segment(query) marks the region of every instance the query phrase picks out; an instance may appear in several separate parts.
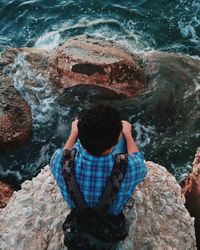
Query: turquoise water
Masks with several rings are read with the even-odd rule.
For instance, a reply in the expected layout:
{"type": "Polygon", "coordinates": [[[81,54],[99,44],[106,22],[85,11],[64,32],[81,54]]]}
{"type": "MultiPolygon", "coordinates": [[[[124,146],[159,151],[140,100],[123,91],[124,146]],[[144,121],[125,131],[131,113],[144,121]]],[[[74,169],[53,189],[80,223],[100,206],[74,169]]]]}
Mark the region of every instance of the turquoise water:
{"type": "MultiPolygon", "coordinates": [[[[200,57],[200,2],[196,0],[186,1],[182,0],[176,1],[159,0],[144,1],[87,1],[83,0],[73,1],[47,1],[43,0],[17,1],[1,0],[0,11],[0,51],[4,52],[7,47],[37,47],[52,50],[65,40],[78,35],[87,34],[118,42],[133,52],[145,52],[153,50],[176,52],[196,57],[200,57]]],[[[46,116],[38,112],[47,104],[42,102],[41,107],[34,106],[34,100],[30,100],[33,113],[33,134],[26,147],[0,155],[0,178],[16,185],[39,172],[42,166],[48,163],[52,152],[63,143],[69,132],[70,122],[78,113],[82,109],[92,101],[92,93],[80,88],[66,94],[63,98],[65,105],[61,103],[53,97],[53,93],[47,89],[43,100],[50,102],[46,116]],[[77,101],[73,96],[78,96],[77,101]]],[[[191,132],[191,138],[184,141],[184,135],[176,136],[181,134],[183,127],[180,126],[181,120],[177,122],[177,131],[174,127],[177,121],[172,122],[172,117],[167,120],[162,128],[158,129],[158,125],[148,112],[141,109],[143,104],[136,106],[134,101],[129,104],[117,101],[119,108],[134,126],[134,133],[138,143],[146,158],[164,165],[177,177],[191,169],[191,164],[196,148],[199,144],[200,127],[197,123],[193,127],[197,130],[191,132]]],[[[24,65],[22,70],[30,70],[22,58],[19,64],[24,65]]],[[[97,93],[99,99],[105,98],[97,93]]]]}

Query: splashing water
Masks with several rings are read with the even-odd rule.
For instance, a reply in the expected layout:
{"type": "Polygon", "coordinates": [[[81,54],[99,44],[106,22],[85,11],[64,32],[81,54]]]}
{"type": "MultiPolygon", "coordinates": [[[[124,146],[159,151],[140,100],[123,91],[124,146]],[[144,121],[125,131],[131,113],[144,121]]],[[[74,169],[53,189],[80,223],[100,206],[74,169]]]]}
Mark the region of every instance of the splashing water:
{"type": "Polygon", "coordinates": [[[55,103],[56,95],[53,93],[46,80],[42,75],[35,70],[31,68],[31,66],[25,59],[27,53],[20,53],[15,59],[14,63],[6,67],[4,71],[9,72],[9,77],[13,80],[15,88],[18,90],[21,95],[27,102],[31,108],[32,114],[33,125],[42,124],[46,124],[50,122],[53,116],[55,108],[54,103],[55,103]]]}

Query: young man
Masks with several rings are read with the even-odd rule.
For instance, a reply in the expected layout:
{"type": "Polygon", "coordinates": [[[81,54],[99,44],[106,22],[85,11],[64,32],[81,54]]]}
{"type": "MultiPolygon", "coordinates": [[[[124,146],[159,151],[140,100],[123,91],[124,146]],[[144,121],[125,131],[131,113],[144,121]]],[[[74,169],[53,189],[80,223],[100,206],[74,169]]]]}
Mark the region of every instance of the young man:
{"type": "MultiPolygon", "coordinates": [[[[119,191],[112,205],[109,210],[109,213],[115,215],[119,215],[122,211],[128,200],[132,194],[136,185],[142,182],[147,172],[147,169],[144,163],[144,159],[142,155],[138,150],[131,133],[131,125],[129,122],[121,120],[120,114],[116,110],[109,106],[103,105],[97,105],[81,114],[79,118],[72,122],[71,133],[64,147],[66,149],[70,150],[75,147],[77,150],[76,156],[74,161],[75,167],[75,174],[77,182],[88,206],[90,207],[94,207],[100,199],[112,170],[114,163],[115,153],[128,153],[128,164],[126,173],[119,191]]],[[[53,155],[50,163],[50,167],[59,187],[63,197],[71,209],[75,207],[68,193],[62,173],[62,157],[63,149],[58,149],[53,155]]]]}

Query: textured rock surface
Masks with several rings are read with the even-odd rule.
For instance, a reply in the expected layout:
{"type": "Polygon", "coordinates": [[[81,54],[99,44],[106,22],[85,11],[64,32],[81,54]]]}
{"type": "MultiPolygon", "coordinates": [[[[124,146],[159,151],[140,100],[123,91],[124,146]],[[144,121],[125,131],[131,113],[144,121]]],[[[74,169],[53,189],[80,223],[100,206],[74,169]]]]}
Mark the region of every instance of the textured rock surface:
{"type": "MultiPolygon", "coordinates": [[[[185,199],[181,193],[181,189],[172,175],[168,173],[166,169],[148,161],[147,165],[149,170],[145,181],[137,187],[125,211],[126,216],[130,224],[130,230],[129,235],[124,242],[119,244],[119,249],[127,249],[131,250],[136,249],[182,249],[195,249],[194,220],[190,216],[184,205],[185,199]]],[[[69,211],[60,194],[47,165],[38,176],[31,181],[24,182],[20,191],[14,193],[9,203],[0,213],[0,249],[9,250],[13,249],[18,250],[39,250],[37,249],[60,250],[65,249],[62,243],[63,239],[61,226],[65,217],[69,211]]]]}
{"type": "Polygon", "coordinates": [[[135,96],[140,90],[144,88],[144,72],[140,66],[141,60],[138,56],[134,55],[122,48],[111,42],[107,42],[102,40],[92,39],[81,36],[81,37],[70,39],[52,53],[48,53],[47,51],[33,48],[9,49],[1,55],[0,60],[0,150],[4,150],[10,148],[15,148],[19,145],[22,145],[30,136],[32,126],[31,115],[31,110],[26,102],[37,102],[38,98],[37,93],[32,90],[40,85],[42,89],[41,82],[45,82],[54,89],[55,95],[61,90],[61,93],[67,89],[75,86],[86,85],[94,90],[99,88],[103,95],[110,96],[135,96]],[[14,87],[14,77],[16,82],[20,79],[18,85],[25,85],[20,87],[19,93],[14,87]],[[21,91],[21,96],[19,94],[21,91]]]}
{"type": "Polygon", "coordinates": [[[191,216],[195,217],[195,227],[197,243],[198,249],[200,249],[200,148],[198,148],[193,164],[193,169],[189,176],[181,183],[182,189],[186,199],[186,206],[191,216]]]}
{"type": "Polygon", "coordinates": [[[31,112],[30,108],[26,102],[22,99],[13,86],[9,78],[5,77],[6,76],[0,73],[0,151],[13,147],[21,145],[28,139],[31,133],[32,129],[32,125],[31,112]]]}
{"type": "Polygon", "coordinates": [[[13,193],[13,189],[11,187],[4,183],[0,181],[0,208],[4,208],[8,202],[13,193]]]}
{"type": "Polygon", "coordinates": [[[140,90],[144,88],[144,70],[140,67],[141,59],[137,56],[132,54],[114,43],[103,40],[81,36],[67,40],[63,45],[56,50],[50,58],[48,71],[50,75],[50,81],[62,88],[67,88],[79,85],[94,85],[106,88],[120,95],[131,97],[136,95],[140,90]]]}

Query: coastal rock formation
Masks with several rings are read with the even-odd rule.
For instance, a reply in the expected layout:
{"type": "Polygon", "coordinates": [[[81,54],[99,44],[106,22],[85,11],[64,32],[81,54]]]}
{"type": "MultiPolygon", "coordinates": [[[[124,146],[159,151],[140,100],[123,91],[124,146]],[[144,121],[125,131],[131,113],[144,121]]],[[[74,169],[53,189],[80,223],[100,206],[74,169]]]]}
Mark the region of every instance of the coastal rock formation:
{"type": "MultiPolygon", "coordinates": [[[[159,150],[153,150],[153,158],[156,159],[172,145],[175,148],[172,150],[182,156],[183,147],[196,148],[198,143],[196,132],[199,128],[199,108],[198,101],[200,97],[199,79],[200,61],[193,58],[172,53],[160,52],[152,51],[147,53],[136,55],[114,43],[110,41],[83,36],[79,36],[68,40],[52,52],[48,52],[42,49],[30,48],[10,49],[1,55],[0,62],[0,67],[1,85],[7,85],[8,79],[12,84],[10,86],[15,82],[16,91],[12,88],[13,95],[11,100],[20,107],[20,103],[26,101],[31,108],[32,114],[35,115],[35,110],[41,110],[40,104],[43,102],[48,104],[50,97],[54,96],[58,101],[61,106],[68,106],[73,105],[76,99],[86,100],[89,102],[95,100],[98,91],[101,100],[106,97],[110,100],[126,97],[138,97],[136,98],[127,98],[124,103],[124,109],[130,105],[132,112],[138,114],[142,111],[147,124],[150,120],[156,128],[157,132],[162,134],[162,138],[156,140],[159,150]],[[171,140],[176,135],[177,144],[173,144],[171,140]],[[171,138],[164,143],[162,142],[166,137],[171,138]],[[21,95],[23,100],[19,101],[21,95]]],[[[15,133],[13,130],[13,136],[8,136],[9,145],[13,147],[17,147],[16,138],[22,136],[20,132],[15,133]]],[[[26,134],[21,141],[26,141],[30,132],[31,111],[29,110],[28,124],[22,123],[29,133],[26,134]]],[[[7,117],[6,123],[1,131],[10,130],[7,117]]],[[[13,125],[12,129],[19,130],[17,120],[13,125]]],[[[2,144],[1,149],[8,148],[3,146],[7,142],[1,141],[2,144]]],[[[5,98],[0,95],[0,100],[4,100],[5,98]]],[[[37,121],[33,119],[34,126],[37,121]]],[[[183,158],[183,163],[188,160],[183,158]]],[[[1,118],[3,111],[0,111],[1,118]]],[[[183,154],[188,155],[189,151],[183,154]]]]}
{"type": "Polygon", "coordinates": [[[97,86],[108,89],[113,92],[126,97],[134,97],[138,92],[144,88],[144,72],[140,65],[142,61],[138,56],[127,51],[116,44],[103,40],[81,36],[74,38],[68,40],[53,53],[50,57],[48,71],[50,75],[50,81],[57,84],[58,87],[64,88],[68,88],[79,85],[97,86]]]}
{"type": "MultiPolygon", "coordinates": [[[[60,46],[51,53],[41,49],[31,48],[20,48],[8,49],[2,56],[0,60],[0,69],[5,73],[10,70],[4,68],[10,65],[16,64],[17,58],[23,59],[18,66],[24,67],[23,62],[28,62],[26,66],[30,66],[37,75],[41,74],[52,87],[62,90],[81,85],[86,85],[89,87],[98,87],[105,88],[115,95],[127,97],[133,97],[144,88],[144,71],[141,65],[143,60],[140,56],[132,53],[124,48],[113,42],[102,39],[97,39],[86,36],[80,36],[66,40],[64,44],[60,46]]],[[[37,78],[31,79],[27,74],[26,83],[24,84],[33,86],[37,84],[37,78]]]]}
{"type": "Polygon", "coordinates": [[[61,94],[67,89],[74,87],[86,86],[91,89],[100,93],[100,95],[111,97],[130,97],[135,96],[138,92],[144,88],[144,73],[140,65],[142,60],[137,56],[132,54],[124,49],[113,43],[98,39],[92,39],[83,36],[70,39],[52,53],[40,49],[32,48],[19,48],[9,49],[1,55],[0,62],[0,145],[0,150],[5,150],[9,148],[15,148],[27,141],[30,135],[32,126],[31,110],[34,116],[34,107],[44,99],[52,95],[47,93],[52,91],[56,97],[57,93],[62,99],[61,94]],[[44,91],[44,88],[53,90],[44,91]]]}
{"type": "Polygon", "coordinates": [[[0,181],[0,209],[5,207],[7,204],[9,200],[12,195],[14,190],[11,187],[0,181]]]}
{"type": "Polygon", "coordinates": [[[1,74],[0,75],[0,151],[10,148],[16,147],[23,144],[29,137],[31,133],[32,129],[32,125],[31,112],[30,108],[27,103],[23,100],[12,85],[10,79],[1,74]]]}
{"type": "Polygon", "coordinates": [[[195,227],[197,243],[198,249],[200,249],[200,147],[197,151],[193,164],[193,169],[189,176],[181,183],[182,190],[184,195],[185,195],[186,201],[186,207],[192,217],[195,217],[195,227]]]}
{"type": "MultiPolygon", "coordinates": [[[[151,162],[147,162],[148,169],[148,173],[143,183],[137,187],[125,210],[125,214],[129,223],[129,234],[125,241],[119,244],[119,249],[127,250],[140,249],[171,249],[175,250],[184,249],[196,249],[194,226],[194,220],[190,216],[184,205],[185,199],[181,193],[181,189],[174,178],[165,168],[151,162]]],[[[12,249],[19,250],[45,250],[43,249],[53,250],[57,249],[62,250],[66,249],[63,245],[63,235],[61,226],[65,218],[69,212],[66,203],[64,203],[48,166],[46,166],[37,177],[30,181],[25,181],[22,185],[22,189],[14,193],[6,208],[2,209],[0,213],[0,249],[8,250],[12,249]]]]}

